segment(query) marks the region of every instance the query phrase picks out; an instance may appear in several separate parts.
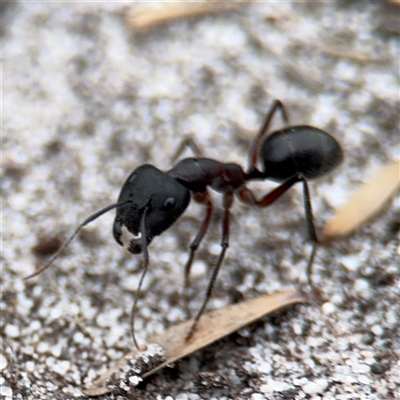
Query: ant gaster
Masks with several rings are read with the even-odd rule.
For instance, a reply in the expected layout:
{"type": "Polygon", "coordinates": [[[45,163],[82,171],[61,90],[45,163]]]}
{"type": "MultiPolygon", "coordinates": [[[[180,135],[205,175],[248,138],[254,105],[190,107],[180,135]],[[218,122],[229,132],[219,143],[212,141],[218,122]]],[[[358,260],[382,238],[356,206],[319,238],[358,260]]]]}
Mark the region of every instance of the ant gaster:
{"type": "Polygon", "coordinates": [[[254,139],[249,151],[249,166],[246,172],[236,163],[223,163],[212,159],[200,157],[182,159],[171,170],[164,172],[149,164],[143,165],[133,171],[123,186],[117,203],[107,206],[83,221],[59,251],[39,270],[25,279],[36,276],[50,266],[60,253],[73,239],[81,228],[113,208],[117,209],[113,229],[113,235],[118,244],[122,245],[122,230],[124,226],[134,237],[129,240],[128,250],[134,254],[143,253],[143,270],[132,308],[131,319],[131,332],[135,346],[139,349],[134,332],[134,319],[141,286],[149,265],[148,247],[154,237],[159,235],[170,227],[182,214],[188,206],[191,196],[206,207],[205,215],[197,234],[189,246],[190,250],[185,269],[185,288],[189,285],[190,270],[194,256],[209,226],[213,210],[213,204],[207,191],[209,187],[223,194],[223,209],[221,251],[212,271],[202,306],[196,315],[187,337],[187,341],[191,337],[211,295],[215,281],[229,244],[230,211],[235,195],[246,204],[263,208],[269,206],[297,182],[302,182],[305,211],[308,233],[313,246],[307,268],[307,277],[312,287],[312,265],[315,257],[318,241],[313,219],[308,180],[324,175],[339,165],[343,157],[341,147],[331,135],[315,127],[305,125],[290,126],[286,110],[280,100],[275,100],[261,129],[254,139]],[[281,182],[276,188],[258,200],[245,184],[251,180],[268,180],[281,182]],[[286,128],[270,133],[269,129],[272,119],[279,109],[286,128]]]}

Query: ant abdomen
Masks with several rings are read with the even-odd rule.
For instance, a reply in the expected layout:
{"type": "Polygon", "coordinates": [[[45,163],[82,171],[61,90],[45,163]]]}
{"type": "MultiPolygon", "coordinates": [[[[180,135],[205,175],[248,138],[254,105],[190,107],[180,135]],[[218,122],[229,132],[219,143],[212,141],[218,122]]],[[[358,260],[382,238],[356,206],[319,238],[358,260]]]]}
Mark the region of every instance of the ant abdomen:
{"type": "Polygon", "coordinates": [[[343,154],[340,146],[336,140],[326,132],[317,128],[305,125],[290,127],[275,132],[268,136],[262,144],[259,155],[263,168],[264,177],[279,181],[283,181],[293,176],[297,175],[307,179],[315,178],[323,175],[329,172],[339,165],[343,158],[343,154]]]}

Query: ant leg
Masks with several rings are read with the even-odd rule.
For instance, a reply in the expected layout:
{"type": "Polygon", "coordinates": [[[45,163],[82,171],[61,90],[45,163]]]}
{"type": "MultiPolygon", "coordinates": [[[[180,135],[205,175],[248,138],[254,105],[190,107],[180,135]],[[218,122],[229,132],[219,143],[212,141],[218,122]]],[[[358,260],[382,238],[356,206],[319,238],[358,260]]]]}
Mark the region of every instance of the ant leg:
{"type": "Polygon", "coordinates": [[[202,152],[192,137],[188,136],[183,139],[182,140],[175,152],[172,158],[172,164],[176,164],[175,163],[180,156],[181,156],[185,149],[189,147],[196,157],[203,157],[202,152]]]}
{"type": "Polygon", "coordinates": [[[257,200],[251,190],[246,187],[241,188],[237,193],[238,198],[244,203],[251,205],[255,205],[262,208],[269,206],[273,203],[279,198],[289,189],[296,183],[303,180],[300,176],[294,176],[289,179],[270,192],[264,196],[259,200],[257,200]]]}
{"type": "Polygon", "coordinates": [[[257,166],[259,151],[262,140],[268,131],[271,121],[278,109],[280,110],[283,122],[287,126],[289,126],[289,120],[287,112],[283,104],[280,100],[275,100],[270,109],[268,113],[264,123],[262,127],[256,136],[253,140],[251,144],[248,156],[249,162],[248,174],[252,171],[257,168],[257,166]]]}
{"type": "Polygon", "coordinates": [[[197,324],[206,307],[209,300],[211,296],[212,292],[219,270],[224,258],[227,249],[229,245],[229,233],[230,213],[230,209],[233,203],[233,198],[234,198],[232,193],[227,193],[229,194],[224,194],[223,201],[224,212],[222,229],[221,251],[217,261],[212,271],[207,288],[204,300],[202,305],[196,316],[188,334],[186,340],[190,339],[194,332],[197,324]]]}
{"type": "Polygon", "coordinates": [[[191,267],[194,257],[195,253],[199,246],[206,233],[210,223],[213,209],[213,205],[211,201],[207,191],[201,193],[194,193],[193,197],[195,201],[202,204],[206,204],[207,208],[205,217],[199,230],[195,238],[190,245],[190,252],[189,257],[185,265],[184,274],[184,286],[186,291],[190,284],[190,275],[191,267]]]}
{"type": "Polygon", "coordinates": [[[303,178],[302,180],[303,184],[303,192],[305,212],[306,219],[308,232],[310,240],[312,244],[312,248],[310,256],[307,267],[307,276],[310,287],[314,289],[314,284],[312,278],[312,268],[315,256],[317,251],[318,245],[318,241],[315,227],[313,214],[312,210],[311,199],[309,188],[307,181],[303,178]]]}
{"type": "Polygon", "coordinates": [[[307,227],[309,238],[312,244],[312,248],[307,267],[307,276],[308,282],[311,288],[315,289],[312,278],[312,268],[318,245],[318,241],[315,228],[311,202],[311,198],[308,184],[306,180],[301,176],[296,175],[283,183],[259,200],[257,200],[252,192],[248,188],[244,187],[237,192],[237,195],[241,201],[247,204],[256,205],[262,208],[266,207],[272,204],[292,186],[299,181],[303,181],[303,195],[307,227]]]}

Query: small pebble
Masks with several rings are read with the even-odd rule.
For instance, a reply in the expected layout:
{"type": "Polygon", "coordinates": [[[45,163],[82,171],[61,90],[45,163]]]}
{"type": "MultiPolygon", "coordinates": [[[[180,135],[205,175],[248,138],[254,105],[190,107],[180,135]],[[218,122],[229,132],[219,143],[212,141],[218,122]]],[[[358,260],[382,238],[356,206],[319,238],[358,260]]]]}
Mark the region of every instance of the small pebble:
{"type": "Polygon", "coordinates": [[[384,332],[384,328],[383,330],[382,326],[379,325],[375,325],[371,327],[371,332],[376,336],[381,336],[384,332]]]}
{"type": "Polygon", "coordinates": [[[0,386],[0,395],[7,397],[5,398],[9,397],[11,400],[13,393],[12,388],[7,386],[0,386]]]}
{"type": "Polygon", "coordinates": [[[136,386],[141,382],[144,380],[139,376],[131,376],[129,379],[130,383],[134,386],[136,386]]]}
{"type": "Polygon", "coordinates": [[[36,348],[36,351],[39,353],[44,353],[48,351],[49,349],[49,344],[46,342],[39,342],[36,348]]]}
{"type": "Polygon", "coordinates": [[[20,335],[20,331],[18,326],[10,324],[7,324],[5,328],[5,333],[8,337],[12,338],[16,338],[20,335]]]}
{"type": "Polygon", "coordinates": [[[35,363],[32,361],[27,361],[25,365],[26,367],[26,371],[30,373],[32,373],[35,369],[35,363]]]}
{"type": "Polygon", "coordinates": [[[70,370],[71,366],[71,364],[70,362],[66,360],[64,360],[56,362],[52,368],[52,370],[62,376],[66,375],[66,373],[70,370]]]}
{"type": "Polygon", "coordinates": [[[370,287],[370,286],[369,282],[365,279],[357,279],[354,284],[353,287],[356,292],[361,293],[366,293],[370,287]]]}
{"type": "Polygon", "coordinates": [[[2,370],[6,368],[8,364],[8,361],[6,357],[1,353],[0,354],[0,370],[2,370]]]}
{"type": "Polygon", "coordinates": [[[365,375],[359,375],[358,377],[358,381],[362,384],[366,385],[370,385],[372,382],[370,378],[369,378],[365,375]]]}
{"type": "Polygon", "coordinates": [[[327,302],[322,305],[322,312],[326,315],[328,315],[334,313],[337,309],[337,307],[333,304],[331,302],[327,302]]]}
{"type": "Polygon", "coordinates": [[[341,257],[341,261],[345,268],[349,270],[350,271],[356,271],[360,266],[360,259],[358,255],[354,255],[356,256],[345,256],[341,257]]]}
{"type": "Polygon", "coordinates": [[[317,394],[319,393],[323,393],[326,388],[328,384],[327,380],[323,379],[319,379],[317,380],[312,382],[308,382],[308,383],[302,386],[302,389],[306,394],[311,395],[317,394]]]}

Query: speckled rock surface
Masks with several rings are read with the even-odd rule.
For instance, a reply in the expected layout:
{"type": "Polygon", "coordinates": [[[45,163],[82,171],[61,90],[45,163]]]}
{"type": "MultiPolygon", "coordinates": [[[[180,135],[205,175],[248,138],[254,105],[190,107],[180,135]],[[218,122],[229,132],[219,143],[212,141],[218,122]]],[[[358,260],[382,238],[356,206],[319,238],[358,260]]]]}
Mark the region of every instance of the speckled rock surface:
{"type": "MultiPolygon", "coordinates": [[[[22,281],[46,260],[31,248],[41,243],[47,249],[66,237],[86,216],[117,199],[120,188],[130,171],[147,161],[167,170],[177,146],[185,135],[191,135],[207,156],[246,165],[248,147],[275,97],[286,103],[293,124],[313,124],[332,133],[342,143],[346,160],[335,172],[311,184],[316,223],[319,228],[355,187],[383,164],[399,156],[399,34],[386,21],[399,10],[371,2],[323,3],[289,1],[246,5],[229,12],[172,22],[138,35],[126,24],[126,15],[141,6],[116,3],[12,3],[2,6],[2,231],[0,393],[3,399],[85,399],[80,390],[130,349],[129,315],[140,272],[140,257],[130,255],[112,240],[112,212],[89,225],[47,272],[32,280],[22,281]],[[55,242],[43,243],[45,237],[56,237],[55,242]]],[[[400,306],[398,230],[399,204],[393,201],[379,218],[349,238],[335,242],[317,252],[314,279],[328,300],[322,307],[299,306],[263,320],[183,360],[141,383],[134,396],[123,390],[102,399],[134,398],[163,400],[234,399],[400,399],[400,306]]],[[[307,243],[300,186],[269,208],[262,211],[234,203],[230,246],[209,307],[221,307],[235,299],[295,287],[307,288],[305,270],[310,247],[307,243]]],[[[179,222],[150,246],[151,267],[145,283],[136,325],[139,342],[186,317],[181,295],[188,242],[197,232],[203,209],[193,203],[179,222]]],[[[207,281],[206,274],[219,252],[220,195],[215,196],[216,216],[194,264],[191,311],[199,308],[207,281]]],[[[250,185],[259,196],[275,186],[270,181],[250,185]]]]}

